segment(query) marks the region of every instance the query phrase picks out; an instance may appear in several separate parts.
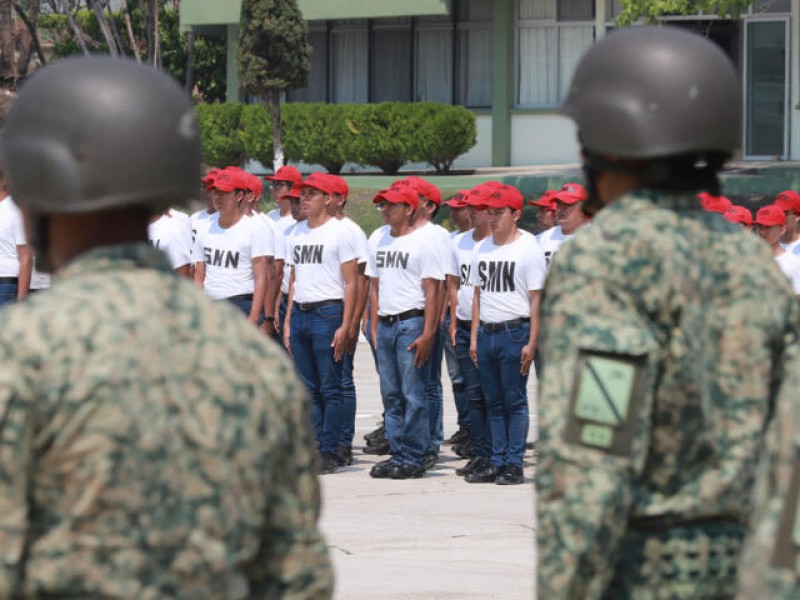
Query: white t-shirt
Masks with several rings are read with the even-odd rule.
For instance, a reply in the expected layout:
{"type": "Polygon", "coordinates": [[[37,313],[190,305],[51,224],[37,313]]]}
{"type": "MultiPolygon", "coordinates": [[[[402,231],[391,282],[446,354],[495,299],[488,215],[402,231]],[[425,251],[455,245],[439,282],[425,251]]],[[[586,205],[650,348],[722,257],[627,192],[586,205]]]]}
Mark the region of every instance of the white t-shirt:
{"type": "Polygon", "coordinates": [[[294,287],[294,301],[304,303],[344,298],[344,280],[341,270],[342,264],[357,258],[357,252],[345,227],[338,219],[330,218],[326,223],[314,228],[309,227],[307,221],[298,224],[289,242],[287,261],[295,270],[294,287]]]}
{"type": "Polygon", "coordinates": [[[456,315],[458,319],[471,321],[474,295],[474,287],[470,280],[470,275],[475,247],[481,242],[474,241],[474,229],[455,236],[451,245],[453,264],[453,268],[458,274],[460,285],[457,296],[457,302],[456,315]]]}
{"type": "Polygon", "coordinates": [[[45,273],[38,271],[36,267],[37,259],[36,255],[33,255],[33,263],[30,286],[30,290],[37,290],[48,289],[51,284],[51,277],[50,273],[45,273]]]}
{"type": "Polygon", "coordinates": [[[286,242],[284,232],[275,221],[271,219],[264,213],[255,213],[269,231],[270,245],[269,249],[270,253],[269,255],[279,260],[285,260],[286,256],[286,242]]]}
{"type": "Polygon", "coordinates": [[[453,270],[451,255],[451,249],[452,239],[448,230],[432,222],[428,222],[417,230],[424,233],[424,235],[429,236],[437,259],[441,262],[441,266],[445,274],[455,276],[459,273],[453,270]]]}
{"type": "Polygon", "coordinates": [[[170,211],[148,226],[148,237],[152,245],[166,254],[173,269],[178,268],[191,263],[192,257],[192,231],[190,221],[183,212],[170,211]]]}
{"type": "Polygon", "coordinates": [[[490,323],[497,323],[523,317],[530,317],[530,298],[529,291],[542,289],[546,272],[545,257],[532,234],[519,229],[520,236],[512,242],[501,246],[496,245],[492,236],[480,242],[475,249],[470,276],[471,285],[480,285],[480,321],[490,323]]]}
{"type": "Polygon", "coordinates": [[[215,214],[207,230],[203,232],[199,231],[195,241],[193,252],[196,262],[205,262],[205,292],[214,299],[222,299],[240,295],[253,293],[255,289],[255,279],[251,261],[258,257],[267,256],[267,244],[264,236],[260,235],[261,230],[253,225],[253,220],[243,217],[234,225],[226,229],[219,226],[219,214],[215,214]]]}
{"type": "Polygon", "coordinates": [[[776,261],[781,270],[789,280],[796,295],[800,295],[800,257],[787,251],[775,258],[776,261]]]}
{"type": "Polygon", "coordinates": [[[17,246],[27,244],[24,228],[22,214],[10,196],[6,196],[0,203],[0,277],[19,277],[19,257],[17,251],[17,246]]]}
{"type": "Polygon", "coordinates": [[[371,235],[368,243],[370,255],[366,270],[368,276],[379,279],[378,314],[382,316],[394,315],[414,309],[425,309],[425,296],[422,279],[431,279],[442,281],[446,278],[442,258],[436,254],[437,249],[434,239],[421,228],[400,237],[392,237],[389,225],[380,228],[371,235]]]}
{"type": "Polygon", "coordinates": [[[210,224],[212,217],[217,213],[210,213],[205,209],[203,210],[197,211],[189,217],[192,231],[192,240],[194,241],[198,233],[201,229],[206,230],[210,224]]]}
{"type": "Polygon", "coordinates": [[[794,241],[787,244],[780,244],[787,253],[791,253],[796,255],[800,255],[800,237],[794,241]]]}
{"type": "Polygon", "coordinates": [[[345,235],[349,238],[357,253],[357,264],[360,265],[368,263],[369,254],[368,241],[366,235],[361,227],[354,221],[346,216],[338,220],[343,226],[345,231],[345,235]]]}
{"type": "Polygon", "coordinates": [[[547,268],[549,269],[553,256],[558,252],[564,242],[571,238],[573,234],[568,235],[563,233],[561,226],[557,225],[538,234],[536,239],[540,246],[545,258],[547,268]]]}
{"type": "Polygon", "coordinates": [[[248,219],[256,230],[258,235],[262,238],[265,245],[266,255],[270,257],[274,257],[276,252],[276,247],[275,230],[270,220],[258,213],[243,216],[244,219],[248,219]]]}

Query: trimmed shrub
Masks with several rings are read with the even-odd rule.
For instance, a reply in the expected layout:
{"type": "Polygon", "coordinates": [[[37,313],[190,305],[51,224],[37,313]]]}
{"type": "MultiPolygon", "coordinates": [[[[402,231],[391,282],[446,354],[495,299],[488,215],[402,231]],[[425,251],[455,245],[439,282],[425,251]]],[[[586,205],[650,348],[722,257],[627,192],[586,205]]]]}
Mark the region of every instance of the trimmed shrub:
{"type": "Polygon", "coordinates": [[[449,172],[455,160],[475,146],[477,139],[477,128],[475,115],[465,107],[446,105],[430,102],[416,103],[418,112],[415,116],[415,123],[417,148],[412,160],[427,162],[432,165],[438,174],[445,174],[449,172]]]}
{"type": "Polygon", "coordinates": [[[203,149],[203,159],[205,164],[215,167],[223,167],[229,165],[235,165],[242,166],[248,157],[245,151],[241,133],[241,122],[242,104],[232,103],[224,103],[220,104],[201,104],[196,107],[197,114],[201,129],[201,137],[203,149]]]}
{"type": "MultiPolygon", "coordinates": [[[[386,102],[378,104],[351,104],[287,103],[281,110],[285,158],[290,162],[321,165],[331,173],[339,173],[346,162],[378,167],[387,174],[394,174],[408,162],[428,162],[440,173],[448,173],[454,160],[476,144],[477,133],[475,116],[465,108],[429,102],[417,103],[386,102]]],[[[205,162],[210,165],[242,164],[248,159],[255,159],[268,166],[273,160],[271,121],[263,104],[247,105],[229,104],[198,105],[197,109],[202,129],[205,162]]]]}

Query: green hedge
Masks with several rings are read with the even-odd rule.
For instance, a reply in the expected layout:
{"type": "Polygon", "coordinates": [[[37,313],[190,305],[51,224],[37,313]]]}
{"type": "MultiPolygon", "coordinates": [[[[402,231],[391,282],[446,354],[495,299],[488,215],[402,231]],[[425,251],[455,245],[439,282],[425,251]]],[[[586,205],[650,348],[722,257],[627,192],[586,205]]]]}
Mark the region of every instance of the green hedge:
{"type": "MultiPolygon", "coordinates": [[[[288,161],[323,165],[329,172],[338,173],[347,162],[377,167],[387,174],[394,174],[407,162],[427,162],[439,173],[448,173],[454,160],[472,148],[477,138],[475,115],[463,107],[428,102],[414,103],[386,102],[378,104],[343,104],[289,103],[282,106],[281,122],[285,156],[288,161]]],[[[205,162],[210,165],[242,164],[248,157],[269,166],[273,161],[271,121],[263,105],[227,104],[198,105],[197,110],[202,130],[205,162]]]]}

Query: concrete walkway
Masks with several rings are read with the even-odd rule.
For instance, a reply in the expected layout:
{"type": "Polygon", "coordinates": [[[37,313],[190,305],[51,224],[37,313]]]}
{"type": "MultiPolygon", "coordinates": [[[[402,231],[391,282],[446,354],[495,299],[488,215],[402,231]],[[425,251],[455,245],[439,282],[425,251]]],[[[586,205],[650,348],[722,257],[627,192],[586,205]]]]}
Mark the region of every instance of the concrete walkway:
{"type": "MultiPolygon", "coordinates": [[[[505,600],[530,599],[534,597],[535,538],[533,457],[530,451],[526,457],[526,484],[518,486],[500,486],[492,484],[468,484],[454,474],[454,470],[465,463],[445,445],[437,467],[420,479],[400,481],[369,478],[369,468],[383,458],[362,454],[363,435],[375,428],[382,411],[378,381],[368,344],[360,343],[356,353],[355,376],[358,399],[354,464],[336,474],[321,477],[323,497],[322,528],[327,540],[337,579],[336,600],[407,599],[433,600],[446,599],[460,600],[496,598],[505,600]]],[[[455,409],[447,373],[443,370],[445,437],[456,431],[455,409]]],[[[530,377],[529,398],[532,413],[535,406],[535,377],[530,377]]],[[[532,416],[530,440],[536,439],[535,424],[532,416]]]]}

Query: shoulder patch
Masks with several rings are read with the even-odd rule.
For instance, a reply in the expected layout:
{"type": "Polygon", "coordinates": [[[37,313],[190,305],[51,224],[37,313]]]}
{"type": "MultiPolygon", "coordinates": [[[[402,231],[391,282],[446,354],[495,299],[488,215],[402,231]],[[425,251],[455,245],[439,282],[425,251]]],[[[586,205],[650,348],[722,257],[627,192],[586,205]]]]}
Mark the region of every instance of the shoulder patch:
{"type": "Polygon", "coordinates": [[[634,435],[635,417],[638,412],[642,396],[642,378],[646,356],[623,355],[582,349],[579,353],[570,399],[569,414],[565,432],[566,443],[588,446],[612,454],[623,456],[629,454],[634,435]]]}

